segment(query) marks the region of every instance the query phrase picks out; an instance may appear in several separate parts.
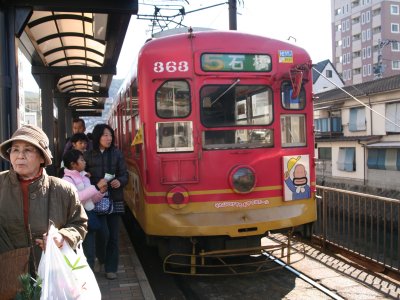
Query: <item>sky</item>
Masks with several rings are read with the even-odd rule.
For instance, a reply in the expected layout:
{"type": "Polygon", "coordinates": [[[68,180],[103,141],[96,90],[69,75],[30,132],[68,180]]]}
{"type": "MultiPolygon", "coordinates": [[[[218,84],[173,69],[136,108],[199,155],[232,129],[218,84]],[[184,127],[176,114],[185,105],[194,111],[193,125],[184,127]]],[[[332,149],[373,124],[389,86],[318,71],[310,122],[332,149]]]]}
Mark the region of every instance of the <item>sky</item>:
{"type": "MultiPolygon", "coordinates": [[[[305,49],[310,55],[314,64],[327,59],[332,60],[331,17],[331,0],[237,0],[237,30],[289,42],[305,49]]],[[[138,15],[152,15],[154,11],[154,4],[171,3],[169,10],[161,8],[161,12],[165,15],[173,15],[176,9],[187,1],[191,4],[185,6],[186,15],[182,23],[187,26],[196,27],[202,27],[225,30],[229,30],[229,13],[227,4],[220,5],[194,12],[191,11],[226,2],[222,0],[187,0],[175,1],[139,0],[139,10],[138,15]]],[[[127,75],[135,60],[140,47],[150,35],[151,20],[141,20],[136,16],[132,16],[117,66],[117,73],[116,78],[123,78],[127,75]]],[[[171,24],[170,28],[175,28],[176,24],[171,24]]]]}

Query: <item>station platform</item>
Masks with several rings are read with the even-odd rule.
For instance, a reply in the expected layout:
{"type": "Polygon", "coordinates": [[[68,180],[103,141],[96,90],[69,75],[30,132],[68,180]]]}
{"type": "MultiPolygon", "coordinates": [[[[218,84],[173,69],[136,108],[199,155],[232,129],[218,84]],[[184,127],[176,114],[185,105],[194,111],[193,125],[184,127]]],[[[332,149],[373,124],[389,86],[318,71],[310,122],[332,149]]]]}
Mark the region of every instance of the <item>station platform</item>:
{"type": "MultiPolygon", "coordinates": [[[[327,293],[327,299],[346,299],[353,300],[366,299],[370,300],[375,299],[400,299],[400,275],[388,276],[384,268],[375,264],[368,265],[364,262],[357,263],[357,261],[349,259],[342,255],[325,250],[313,244],[304,243],[300,243],[292,246],[299,251],[303,249],[305,254],[304,258],[295,262],[287,268],[294,268],[298,273],[297,277],[304,278],[309,278],[318,285],[332,292],[332,294],[327,293]]],[[[292,293],[285,298],[295,300],[303,298],[304,290],[296,287],[292,293]]],[[[285,240],[286,238],[279,234],[275,235],[276,240],[285,240]]],[[[293,256],[294,262],[299,254],[293,256]]]]}
{"type": "Polygon", "coordinates": [[[95,272],[96,278],[102,294],[102,300],[126,300],[130,299],[139,300],[151,300],[156,299],[134,249],[131,242],[130,242],[128,234],[122,221],[121,223],[120,230],[120,243],[119,247],[120,253],[119,262],[119,266],[117,274],[117,279],[111,280],[106,279],[104,273],[95,272]]]}

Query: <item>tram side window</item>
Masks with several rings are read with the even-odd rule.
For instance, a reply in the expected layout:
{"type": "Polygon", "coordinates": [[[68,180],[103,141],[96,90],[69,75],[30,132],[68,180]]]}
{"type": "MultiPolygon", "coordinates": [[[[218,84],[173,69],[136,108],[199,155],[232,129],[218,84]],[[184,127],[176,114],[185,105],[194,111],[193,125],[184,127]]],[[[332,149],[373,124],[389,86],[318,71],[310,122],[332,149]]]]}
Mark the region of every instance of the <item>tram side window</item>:
{"type": "Polygon", "coordinates": [[[306,100],[306,94],[304,89],[302,86],[300,93],[298,97],[293,99],[292,96],[292,92],[293,90],[291,82],[284,82],[281,87],[281,96],[282,106],[286,109],[291,109],[298,110],[303,109],[305,108],[306,100]]]}
{"type": "Polygon", "coordinates": [[[182,80],[175,80],[173,81],[167,81],[161,85],[158,89],[156,93],[156,109],[157,115],[161,118],[182,118],[187,117],[190,113],[190,90],[189,85],[186,81],[182,80]]]}
{"type": "Polygon", "coordinates": [[[133,143],[134,143],[135,155],[136,158],[139,158],[141,153],[142,145],[143,141],[142,132],[139,132],[140,128],[140,118],[138,114],[137,113],[134,117],[134,133],[135,135],[133,143]]]}
{"type": "Polygon", "coordinates": [[[281,139],[282,147],[287,147],[306,146],[306,134],[305,115],[299,114],[292,114],[290,115],[282,115],[280,119],[281,131],[281,139]]]}

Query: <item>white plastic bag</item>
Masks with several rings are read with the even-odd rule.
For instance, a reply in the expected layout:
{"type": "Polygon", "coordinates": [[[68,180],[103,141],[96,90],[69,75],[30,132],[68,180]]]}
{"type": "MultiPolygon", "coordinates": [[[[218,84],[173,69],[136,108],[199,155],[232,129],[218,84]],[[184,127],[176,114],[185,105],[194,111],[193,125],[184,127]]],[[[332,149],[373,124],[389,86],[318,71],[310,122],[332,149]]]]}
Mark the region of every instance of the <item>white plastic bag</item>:
{"type": "Polygon", "coordinates": [[[41,300],[66,299],[64,300],[75,299],[83,300],[86,299],[101,299],[101,294],[95,277],[84,256],[81,243],[77,249],[77,254],[66,241],[60,250],[55,243],[53,237],[58,231],[52,224],[48,233],[46,244],[46,251],[42,255],[38,269],[38,274],[42,281],[42,289],[41,300]]]}
{"type": "Polygon", "coordinates": [[[79,298],[81,300],[87,299],[90,300],[95,299],[93,300],[101,299],[101,293],[95,276],[92,270],[88,264],[82,248],[82,241],[77,244],[76,252],[70,247],[68,243],[64,243],[63,248],[62,246],[61,251],[68,260],[68,265],[73,266],[72,274],[77,282],[78,282],[81,289],[81,294],[79,298]]]}

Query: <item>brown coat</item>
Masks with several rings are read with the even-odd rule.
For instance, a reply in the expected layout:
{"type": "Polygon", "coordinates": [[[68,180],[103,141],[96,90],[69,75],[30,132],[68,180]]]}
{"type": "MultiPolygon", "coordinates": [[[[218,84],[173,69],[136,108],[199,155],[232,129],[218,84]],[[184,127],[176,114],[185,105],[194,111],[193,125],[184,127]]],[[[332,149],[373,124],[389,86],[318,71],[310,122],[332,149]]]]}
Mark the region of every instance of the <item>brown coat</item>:
{"type": "MultiPolygon", "coordinates": [[[[70,183],[55,177],[50,176],[43,170],[43,175],[29,186],[29,222],[33,238],[42,238],[42,235],[47,232],[49,225],[49,219],[53,222],[55,226],[74,249],[78,242],[85,237],[87,230],[87,216],[84,209],[79,200],[76,190],[70,183]]],[[[27,247],[29,244],[29,236],[24,224],[23,209],[23,201],[22,190],[16,174],[13,170],[0,172],[0,253],[17,248],[27,247]]],[[[36,255],[40,253],[37,248],[36,255]]]]}

